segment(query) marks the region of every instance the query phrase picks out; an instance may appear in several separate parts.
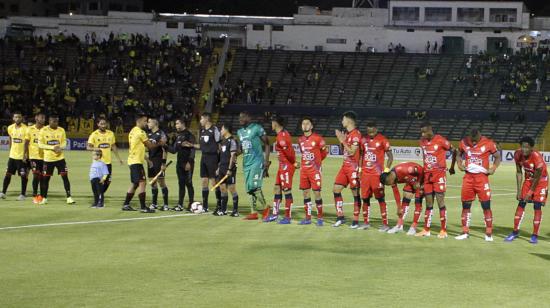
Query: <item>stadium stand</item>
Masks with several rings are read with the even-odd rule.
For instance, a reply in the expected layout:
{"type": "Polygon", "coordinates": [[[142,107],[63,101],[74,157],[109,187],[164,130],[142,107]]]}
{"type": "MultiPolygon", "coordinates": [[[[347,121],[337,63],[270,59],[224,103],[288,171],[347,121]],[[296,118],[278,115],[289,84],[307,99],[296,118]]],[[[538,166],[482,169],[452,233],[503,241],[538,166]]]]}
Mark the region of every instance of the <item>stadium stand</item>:
{"type": "MultiPolygon", "coordinates": [[[[536,95],[535,78],[540,77],[545,79],[549,61],[536,56],[516,55],[507,58],[481,55],[474,56],[462,55],[387,53],[341,53],[267,50],[261,51],[239,49],[236,54],[228,83],[234,88],[245,82],[243,94],[236,91],[232,101],[246,103],[248,91],[257,92],[261,79],[271,80],[274,91],[273,104],[286,104],[289,96],[293,97],[292,101],[297,104],[335,106],[380,106],[399,108],[419,108],[500,110],[509,111],[544,110],[541,95],[536,95]],[[519,95],[517,103],[503,104],[499,102],[499,94],[512,80],[525,78],[528,87],[524,95],[519,95]],[[472,68],[468,70],[466,64],[472,58],[472,68]],[[470,93],[476,89],[479,94],[476,98],[470,93]],[[425,74],[427,68],[433,72],[430,77],[425,74]],[[520,74],[529,76],[522,77],[516,76],[520,74]]],[[[543,93],[550,90],[549,86],[545,84],[542,88],[543,93]]]]}
{"type": "Polygon", "coordinates": [[[177,117],[186,116],[190,117],[199,95],[199,86],[209,61],[207,49],[200,49],[187,37],[178,37],[176,41],[152,41],[148,37],[137,34],[110,35],[107,40],[97,41],[94,35],[88,36],[82,41],[75,36],[67,36],[60,34],[55,36],[41,37],[32,37],[25,41],[0,40],[0,70],[3,80],[1,96],[2,117],[4,124],[10,122],[11,112],[18,109],[29,115],[38,111],[59,113],[68,126],[68,131],[86,133],[93,129],[93,118],[101,115],[107,117],[117,129],[126,131],[133,123],[133,113],[144,112],[156,116],[169,128],[173,127],[173,122],[177,117]]]}
{"type": "MultiPolygon", "coordinates": [[[[546,113],[545,93],[550,93],[549,84],[543,81],[538,93],[536,79],[545,81],[550,58],[524,54],[508,56],[387,53],[323,52],[237,49],[229,54],[230,62],[220,80],[223,89],[216,91],[216,106],[221,107],[220,120],[237,123],[238,110],[254,107],[259,115],[283,107],[277,112],[288,115],[289,128],[295,135],[300,133],[299,118],[317,109],[320,116],[316,125],[318,131],[331,137],[340,124],[339,114],[348,109],[358,109],[364,120],[376,118],[381,130],[392,139],[417,139],[419,120],[430,119],[438,128],[438,132],[454,140],[463,136],[468,128],[476,126],[499,142],[514,142],[522,135],[541,135],[547,118],[529,118],[532,111],[546,113]]],[[[2,93],[2,121],[8,124],[11,111],[21,109],[30,114],[39,110],[60,113],[67,123],[68,131],[88,133],[93,127],[92,118],[105,115],[119,131],[127,131],[133,113],[143,111],[159,117],[167,130],[173,127],[173,119],[183,115],[190,117],[198,112],[195,107],[202,96],[212,53],[207,49],[199,49],[186,37],[179,37],[175,42],[150,40],[142,35],[113,35],[99,43],[92,34],[81,41],[74,36],[35,37],[27,41],[0,41],[0,68],[3,79],[2,93]]]]}
{"type": "Polygon", "coordinates": [[[299,117],[315,111],[320,112],[316,126],[319,132],[331,137],[340,126],[339,114],[348,109],[359,111],[364,121],[376,119],[382,131],[392,139],[418,139],[418,123],[427,118],[437,126],[438,132],[454,140],[460,139],[470,127],[480,127],[484,133],[500,142],[516,142],[520,136],[527,135],[540,136],[546,124],[546,104],[543,93],[550,93],[549,84],[542,82],[538,93],[535,79],[545,80],[549,64],[548,58],[534,55],[520,54],[509,56],[384,53],[356,53],[261,50],[240,49],[234,55],[233,64],[224,88],[229,97],[229,104],[221,116],[221,121],[237,122],[235,113],[244,108],[254,110],[258,115],[278,109],[278,113],[285,114],[289,122],[288,128],[295,134],[300,133],[299,117]],[[538,118],[529,116],[540,111],[538,118]]]}

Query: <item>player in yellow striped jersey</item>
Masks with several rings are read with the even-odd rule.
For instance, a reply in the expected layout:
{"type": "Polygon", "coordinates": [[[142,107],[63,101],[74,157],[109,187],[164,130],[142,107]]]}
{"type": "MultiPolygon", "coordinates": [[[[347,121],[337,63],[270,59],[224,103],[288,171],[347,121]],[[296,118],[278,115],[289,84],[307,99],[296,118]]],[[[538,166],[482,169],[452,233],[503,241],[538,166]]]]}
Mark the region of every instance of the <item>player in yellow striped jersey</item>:
{"type": "Polygon", "coordinates": [[[17,111],[13,113],[13,123],[8,127],[9,143],[10,150],[6,173],[4,178],[2,192],[0,192],[0,198],[5,199],[7,190],[11,181],[11,176],[17,173],[21,176],[21,193],[17,199],[19,201],[25,200],[26,191],[28,179],[27,170],[27,157],[25,151],[24,141],[27,130],[27,126],[23,122],[23,117],[21,112],[17,111]]]}
{"type": "Polygon", "coordinates": [[[106,118],[98,118],[97,125],[98,129],[93,132],[89,137],[87,143],[87,150],[93,151],[98,150],[102,150],[102,156],[101,160],[106,164],[109,171],[109,174],[103,185],[103,192],[107,191],[108,188],[111,182],[112,172],[112,160],[111,153],[112,151],[122,166],[124,163],[120,157],[118,151],[116,144],[116,139],[115,135],[111,130],[107,129],[108,125],[106,118]]]}
{"type": "Polygon", "coordinates": [[[44,155],[43,151],[39,146],[40,130],[44,127],[45,123],[45,114],[40,112],[35,115],[35,124],[28,127],[27,132],[25,138],[25,151],[30,162],[31,169],[33,174],[32,186],[33,192],[33,203],[37,204],[42,201],[42,194],[38,194],[38,191],[42,177],[44,155]]]}
{"type": "Polygon", "coordinates": [[[43,178],[41,182],[41,191],[43,199],[39,204],[46,204],[50,178],[53,174],[55,168],[62,178],[67,197],[67,204],[74,204],[75,202],[71,196],[70,187],[70,182],[68,176],[68,170],[63,151],[67,143],[65,130],[61,127],[58,126],[59,122],[59,117],[56,115],[49,115],[49,125],[42,128],[40,132],[39,143],[39,147],[44,150],[44,155],[43,178]]]}

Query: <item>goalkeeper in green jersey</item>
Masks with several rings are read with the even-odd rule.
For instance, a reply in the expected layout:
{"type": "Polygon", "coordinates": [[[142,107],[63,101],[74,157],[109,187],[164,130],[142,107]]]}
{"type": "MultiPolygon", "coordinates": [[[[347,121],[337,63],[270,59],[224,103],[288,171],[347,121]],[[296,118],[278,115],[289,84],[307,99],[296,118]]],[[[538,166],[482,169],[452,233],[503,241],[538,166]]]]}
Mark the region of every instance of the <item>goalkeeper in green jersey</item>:
{"type": "Polygon", "coordinates": [[[240,142],[240,149],[243,156],[243,167],[246,191],[250,195],[251,201],[251,213],[244,220],[255,220],[259,219],[257,211],[260,210],[263,214],[263,219],[265,219],[269,213],[269,209],[262,191],[263,176],[268,177],[268,171],[270,164],[269,158],[270,152],[270,146],[268,138],[263,127],[257,123],[252,123],[250,114],[244,110],[239,116],[239,121],[242,126],[237,132],[240,142]]]}

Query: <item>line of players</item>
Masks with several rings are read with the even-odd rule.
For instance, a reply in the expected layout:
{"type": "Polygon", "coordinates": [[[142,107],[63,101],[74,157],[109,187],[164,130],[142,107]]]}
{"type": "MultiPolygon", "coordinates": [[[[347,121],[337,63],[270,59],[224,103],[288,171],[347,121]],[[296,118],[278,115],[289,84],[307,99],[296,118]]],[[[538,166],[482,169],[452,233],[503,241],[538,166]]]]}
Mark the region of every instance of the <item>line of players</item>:
{"type": "Polygon", "coordinates": [[[45,125],[46,117],[43,113],[36,114],[33,125],[28,126],[23,123],[23,117],[21,112],[13,112],[13,123],[8,127],[9,143],[10,150],[6,173],[3,182],[2,192],[0,192],[0,198],[6,199],[6,193],[11,181],[12,176],[18,174],[21,179],[21,192],[16,201],[25,201],[29,171],[32,170],[33,176],[32,182],[33,200],[34,204],[46,204],[47,202],[50,179],[56,168],[63,181],[66,194],[66,200],[67,204],[74,204],[75,202],[71,195],[71,185],[68,176],[68,170],[63,151],[66,146],[67,141],[65,131],[59,124],[59,117],[55,115],[50,115],[48,121],[48,125],[45,125]]]}
{"type": "MultiPolygon", "coordinates": [[[[131,181],[122,210],[133,211],[129,203],[137,190],[142,212],[151,213],[157,208],[158,190],[157,182],[152,187],[153,200],[151,206],[145,206],[145,180],[144,163],[148,162],[148,175],[150,179],[160,173],[158,184],[163,194],[163,210],[168,210],[168,191],[164,178],[167,152],[178,154],[176,167],[179,185],[178,205],[172,210],[184,210],[183,201],[186,189],[189,194],[189,205],[194,201],[194,192],[192,184],[195,149],[201,149],[200,175],[202,180],[203,209],[208,212],[208,184],[223,183],[216,191],[217,207],[213,215],[226,215],[229,191],[233,199],[232,216],[239,216],[236,186],[236,156],[244,153],[243,166],[247,193],[251,196],[252,212],[245,219],[251,220],[258,219],[257,208],[263,210],[262,219],[266,222],[277,221],[283,196],[285,200],[284,215],[279,224],[291,223],[292,193],[292,180],[296,169],[300,169],[300,188],[303,192],[305,217],[299,224],[311,224],[312,209],[311,192],[314,198],[317,211],[317,226],[323,226],[323,202],[321,196],[322,177],[321,166],[327,155],[327,148],[324,139],[313,131],[314,125],[312,118],[304,117],[301,123],[303,134],[298,140],[301,153],[301,162],[297,162],[290,134],[284,128],[284,120],[281,116],[272,118],[272,128],[277,134],[275,148],[278,154],[279,163],[274,192],[273,211],[266,204],[262,189],[262,177],[268,174],[270,145],[262,126],[252,122],[250,114],[244,112],[239,116],[242,127],[238,133],[240,143],[233,136],[233,128],[229,124],[222,125],[221,131],[213,125],[210,114],[201,115],[201,128],[198,144],[183,120],[176,121],[177,137],[173,145],[166,145],[167,137],[159,128],[158,120],[141,115],[136,118],[136,125],[129,135],[130,150],[128,159],[131,181]],[[149,155],[145,159],[145,148],[149,148],[149,155]],[[144,130],[147,126],[149,130],[148,136],[144,130]]],[[[343,131],[334,131],[344,150],[344,162],[335,179],[333,190],[337,219],[333,226],[338,227],[345,223],[342,190],[349,185],[354,201],[352,229],[368,229],[370,225],[370,201],[373,195],[379,203],[382,220],[381,232],[395,233],[403,231],[403,221],[408,212],[410,201],[415,200],[413,223],[406,234],[420,236],[430,236],[434,197],[438,204],[441,224],[439,238],[447,238],[445,197],[447,172],[454,174],[455,161],[464,174],[461,197],[463,210],[461,217],[463,233],[455,238],[460,240],[468,238],[472,203],[477,196],[483,209],[486,230],[485,241],[492,241],[492,229],[491,192],[489,178],[499,166],[501,159],[495,143],[475,129],[461,141],[458,150],[453,149],[451,143],[440,135],[435,135],[429,122],[421,125],[421,144],[424,166],[413,163],[400,163],[390,170],[393,160],[389,141],[377,131],[375,123],[367,123],[367,134],[363,136],[357,128],[356,114],[347,111],[342,118],[343,131]],[[392,186],[397,204],[398,224],[391,229],[388,224],[384,185],[392,186]],[[426,200],[423,229],[416,233],[424,196],[426,200]],[[449,150],[453,153],[451,167],[447,171],[446,154],[449,150]],[[403,200],[399,195],[396,183],[405,183],[403,200]],[[359,216],[362,209],[364,225],[359,226],[359,216]],[[490,155],[495,161],[490,166],[490,155]]],[[[45,127],[45,114],[35,115],[35,124],[27,127],[20,112],[13,114],[14,123],[7,128],[10,139],[10,153],[1,198],[5,198],[11,177],[17,172],[21,177],[21,194],[17,200],[25,200],[29,161],[33,174],[33,202],[46,204],[49,180],[55,168],[62,177],[67,196],[67,203],[72,204],[68,171],[63,153],[66,142],[65,132],[58,124],[58,116],[49,116],[49,125],[45,127]]],[[[534,150],[534,140],[526,136],[520,142],[521,148],[515,152],[518,206],[514,220],[514,230],[505,240],[511,241],[518,237],[519,229],[527,202],[532,202],[535,210],[532,243],[536,243],[548,186],[548,176],[545,163],[540,153],[534,150]]],[[[118,153],[114,134],[109,130],[106,119],[98,119],[98,128],[88,139],[88,150],[102,150],[102,158],[112,174],[111,150],[123,165],[118,153]]],[[[104,183],[106,191],[111,178],[104,183]]]]}
{"type": "MultiPolygon", "coordinates": [[[[409,210],[409,204],[414,198],[415,204],[413,222],[406,234],[421,237],[430,236],[434,198],[438,203],[441,228],[437,238],[447,238],[447,216],[445,197],[447,182],[446,173],[455,174],[455,162],[460,171],[464,172],[461,195],[462,205],[461,221],[462,233],[454,238],[461,240],[469,238],[472,204],[477,196],[483,210],[485,226],[485,241],[493,242],[493,217],[491,209],[491,192],[489,176],[494,174],[501,161],[500,153],[495,143],[475,129],[461,141],[458,149],[454,149],[450,142],[440,135],[435,134],[429,121],[422,124],[420,144],[423,157],[423,166],[413,162],[400,163],[390,169],[393,159],[389,141],[377,131],[375,123],[367,123],[367,135],[362,135],[357,128],[357,118],[354,112],[345,112],[341,121],[345,131],[334,131],[344,150],[344,161],[334,181],[333,192],[337,218],[333,226],[338,227],[345,223],[342,190],[349,186],[353,196],[353,218],[350,229],[368,229],[370,225],[370,200],[373,195],[379,203],[382,221],[381,232],[396,233],[403,231],[403,221],[409,210]],[[397,205],[398,223],[391,229],[388,224],[384,185],[392,186],[397,205]],[[416,232],[421,214],[423,197],[426,201],[423,230],[416,232]],[[446,155],[450,151],[452,155],[451,167],[447,170],[446,155]],[[398,183],[404,184],[402,200],[397,187],[398,183]],[[364,225],[359,226],[359,215],[362,209],[364,225]],[[384,166],[385,155],[388,159],[384,166]]],[[[533,231],[530,242],[536,245],[542,216],[542,208],[546,202],[548,186],[547,167],[541,154],[534,149],[534,141],[530,136],[520,139],[520,148],[515,153],[517,192],[518,205],[515,214],[513,232],[506,237],[505,241],[512,241],[519,236],[519,229],[527,203],[533,203],[534,210],[533,231]]],[[[299,224],[311,224],[312,206],[310,191],[313,191],[317,213],[317,226],[323,226],[323,202],[321,198],[322,162],[328,154],[324,139],[313,131],[313,120],[306,116],[301,123],[303,134],[298,140],[301,153],[300,188],[303,192],[305,217],[299,224]]],[[[274,117],[271,128],[278,133],[275,146],[279,159],[279,167],[276,180],[272,215],[264,219],[265,222],[277,221],[283,192],[285,196],[284,218],[279,220],[279,224],[289,224],[291,220],[292,194],[292,179],[296,168],[300,167],[292,147],[291,136],[284,128],[282,117],[274,117]]]]}

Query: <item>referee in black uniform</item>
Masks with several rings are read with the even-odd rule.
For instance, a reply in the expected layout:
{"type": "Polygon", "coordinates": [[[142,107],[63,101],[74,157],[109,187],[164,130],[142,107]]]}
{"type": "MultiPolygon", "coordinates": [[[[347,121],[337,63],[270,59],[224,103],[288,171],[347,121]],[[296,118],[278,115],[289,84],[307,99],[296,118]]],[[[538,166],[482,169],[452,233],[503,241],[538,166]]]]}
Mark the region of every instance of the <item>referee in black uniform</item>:
{"type": "MultiPolygon", "coordinates": [[[[219,130],[212,122],[210,113],[202,113],[200,120],[201,127],[199,137],[199,144],[194,145],[196,149],[200,149],[202,153],[200,164],[200,173],[202,190],[203,208],[205,212],[208,212],[209,181],[212,186],[215,186],[216,172],[218,166],[219,156],[219,143],[221,139],[221,135],[219,130]]],[[[218,187],[216,190],[217,208],[221,207],[221,193],[218,187]]]]}
{"type": "MultiPolygon", "coordinates": [[[[148,162],[148,177],[153,178],[162,171],[162,172],[157,181],[151,185],[152,195],[152,203],[150,208],[157,209],[158,193],[158,186],[161,187],[163,198],[163,205],[161,210],[165,211],[169,211],[168,202],[168,189],[165,180],[165,175],[164,171],[166,163],[167,153],[164,147],[162,146],[149,149],[148,162]]],[[[149,129],[148,140],[154,144],[162,144],[166,143],[167,139],[166,135],[163,131],[159,129],[159,121],[155,118],[149,118],[147,124],[149,129]]]]}
{"type": "Polygon", "coordinates": [[[189,202],[186,210],[190,210],[190,206],[194,201],[194,190],[192,180],[193,171],[194,167],[195,149],[192,145],[196,142],[195,137],[188,129],[184,119],[177,119],[175,125],[178,134],[173,144],[167,148],[170,153],[177,154],[177,159],[176,170],[178,179],[179,193],[178,202],[177,206],[172,209],[175,211],[180,211],[184,210],[183,203],[187,188],[189,202]]]}
{"type": "Polygon", "coordinates": [[[221,129],[222,139],[220,146],[220,157],[219,166],[217,171],[218,181],[220,181],[225,178],[224,182],[220,185],[221,195],[221,206],[213,215],[221,216],[226,215],[228,202],[228,191],[232,193],[233,201],[233,208],[231,216],[238,217],[238,196],[235,185],[236,183],[236,174],[237,168],[236,163],[238,147],[238,144],[232,134],[233,130],[232,126],[228,124],[224,124],[221,129]]]}

